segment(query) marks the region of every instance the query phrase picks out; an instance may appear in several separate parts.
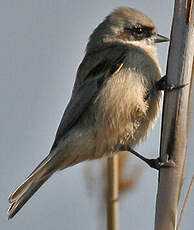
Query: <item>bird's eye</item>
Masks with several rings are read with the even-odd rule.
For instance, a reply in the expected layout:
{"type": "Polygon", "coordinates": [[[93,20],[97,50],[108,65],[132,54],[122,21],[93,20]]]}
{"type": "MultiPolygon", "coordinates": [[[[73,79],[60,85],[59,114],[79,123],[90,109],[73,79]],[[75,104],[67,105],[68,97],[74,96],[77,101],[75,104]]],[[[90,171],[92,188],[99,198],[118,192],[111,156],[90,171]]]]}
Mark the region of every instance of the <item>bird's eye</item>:
{"type": "Polygon", "coordinates": [[[131,33],[135,35],[140,35],[144,34],[145,31],[143,27],[137,26],[133,26],[135,27],[125,27],[125,29],[126,31],[131,33]]]}
{"type": "Polygon", "coordinates": [[[134,27],[132,30],[133,32],[139,35],[141,35],[144,31],[142,27],[134,27]]]}
{"type": "Polygon", "coordinates": [[[153,33],[153,28],[149,27],[141,26],[142,25],[137,25],[132,27],[128,26],[127,26],[124,28],[127,34],[131,35],[130,36],[132,35],[134,39],[138,40],[142,40],[140,39],[151,37],[153,33]]]}

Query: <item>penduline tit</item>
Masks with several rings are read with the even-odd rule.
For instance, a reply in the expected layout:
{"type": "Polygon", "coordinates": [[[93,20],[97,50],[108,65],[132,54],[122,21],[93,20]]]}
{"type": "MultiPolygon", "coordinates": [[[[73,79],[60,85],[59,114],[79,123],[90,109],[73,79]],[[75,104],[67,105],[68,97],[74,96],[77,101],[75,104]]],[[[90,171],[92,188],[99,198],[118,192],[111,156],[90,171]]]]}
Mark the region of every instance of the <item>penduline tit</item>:
{"type": "Polygon", "coordinates": [[[14,216],[30,198],[51,175],[58,171],[74,165],[86,160],[90,160],[112,155],[126,150],[130,151],[151,165],[151,161],[136,153],[132,148],[145,138],[153,126],[160,111],[162,98],[162,89],[165,84],[161,84],[161,70],[157,58],[156,43],[168,41],[168,39],[162,36],[157,34],[156,27],[150,18],[144,14],[132,8],[120,7],[115,10],[105,18],[103,22],[94,30],[89,39],[86,49],[86,54],[78,69],[76,78],[70,101],[66,108],[60,124],[56,134],[55,140],[49,154],[36,168],[28,177],[9,197],[10,206],[8,212],[10,219],[14,216]]]}

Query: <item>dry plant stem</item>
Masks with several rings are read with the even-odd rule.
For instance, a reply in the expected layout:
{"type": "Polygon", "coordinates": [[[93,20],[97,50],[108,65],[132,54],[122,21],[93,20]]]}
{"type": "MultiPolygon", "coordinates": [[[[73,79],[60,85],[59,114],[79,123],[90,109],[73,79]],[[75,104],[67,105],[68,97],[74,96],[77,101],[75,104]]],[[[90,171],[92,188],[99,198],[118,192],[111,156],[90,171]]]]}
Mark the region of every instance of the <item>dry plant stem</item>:
{"type": "Polygon", "coordinates": [[[194,184],[194,174],[193,177],[192,177],[190,185],[185,198],[182,210],[181,211],[181,212],[177,226],[176,230],[180,230],[180,228],[184,214],[185,208],[186,208],[186,204],[187,204],[191,193],[193,182],[194,184]]]}
{"type": "Polygon", "coordinates": [[[119,229],[118,214],[118,207],[119,189],[119,178],[118,171],[119,173],[118,164],[118,155],[115,155],[107,159],[107,182],[108,186],[107,193],[107,230],[117,230],[119,229]]]}
{"type": "MultiPolygon", "coordinates": [[[[172,160],[176,163],[176,168],[161,168],[159,174],[159,178],[155,220],[155,230],[175,230],[176,227],[178,206],[182,183],[187,146],[188,126],[189,102],[189,97],[191,88],[191,84],[190,84],[182,89],[170,92],[165,92],[163,112],[162,127],[160,154],[162,161],[172,160]]],[[[174,15],[171,36],[171,41],[168,60],[167,73],[167,84],[181,85],[186,84],[191,82],[191,76],[194,48],[194,33],[193,29],[194,19],[194,12],[192,1],[194,0],[175,0],[174,15]],[[192,9],[188,8],[192,5],[192,9]]]]}

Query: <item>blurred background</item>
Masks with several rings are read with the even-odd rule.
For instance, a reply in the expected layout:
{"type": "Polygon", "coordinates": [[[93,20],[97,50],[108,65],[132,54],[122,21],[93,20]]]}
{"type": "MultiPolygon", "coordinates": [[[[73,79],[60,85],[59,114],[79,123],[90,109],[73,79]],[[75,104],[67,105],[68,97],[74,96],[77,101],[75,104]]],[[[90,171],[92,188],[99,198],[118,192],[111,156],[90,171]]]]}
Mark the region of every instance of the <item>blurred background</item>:
{"type": "MultiPolygon", "coordinates": [[[[59,0],[55,1],[51,0],[1,0],[0,7],[0,110],[1,117],[0,122],[0,144],[1,148],[0,159],[0,228],[5,230],[22,229],[35,230],[68,229],[88,229],[93,230],[106,229],[106,216],[104,200],[104,160],[83,163],[55,174],[32,198],[12,220],[7,221],[8,196],[28,175],[48,153],[54,139],[61,117],[70,97],[77,69],[84,55],[85,46],[92,31],[113,9],[119,6],[127,6],[136,8],[150,16],[157,26],[159,33],[165,36],[170,36],[170,31],[173,12],[173,1],[163,0],[164,1],[142,0],[131,1],[123,0],[101,0],[95,1],[87,0],[81,1],[59,0]]],[[[130,189],[124,192],[120,200],[120,229],[147,230],[153,229],[155,209],[155,203],[157,188],[157,172],[151,169],[130,154],[125,160],[126,164],[123,174],[128,182],[132,182],[130,189]]],[[[194,170],[194,155],[192,155],[194,130],[194,105],[191,113],[189,145],[181,198],[181,206],[194,170]]],[[[136,148],[140,152],[149,157],[156,157],[159,149],[160,129],[160,119],[146,141],[136,148]]],[[[194,191],[193,191],[185,213],[181,229],[192,230],[194,222],[194,191]]],[[[165,75],[168,43],[158,45],[158,54],[162,69],[165,75]]],[[[194,104],[194,95],[192,102],[194,104]]]]}

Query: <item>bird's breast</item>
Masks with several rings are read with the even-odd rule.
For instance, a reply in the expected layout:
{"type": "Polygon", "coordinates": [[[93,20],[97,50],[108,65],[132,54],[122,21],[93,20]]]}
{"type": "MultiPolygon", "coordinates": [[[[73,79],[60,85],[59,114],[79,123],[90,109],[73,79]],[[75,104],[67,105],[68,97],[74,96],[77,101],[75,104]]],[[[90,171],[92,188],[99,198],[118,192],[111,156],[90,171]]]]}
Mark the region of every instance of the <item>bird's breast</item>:
{"type": "Polygon", "coordinates": [[[96,131],[96,152],[102,154],[116,151],[116,148],[121,144],[129,144],[131,147],[137,144],[142,138],[146,136],[149,129],[151,129],[156,118],[159,110],[160,93],[154,92],[155,96],[154,94],[148,102],[145,98],[153,83],[147,82],[150,79],[144,79],[145,76],[138,72],[133,69],[122,69],[115,77],[114,75],[109,79],[107,81],[94,102],[96,109],[96,123],[95,127],[96,131]]]}

